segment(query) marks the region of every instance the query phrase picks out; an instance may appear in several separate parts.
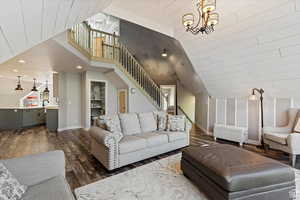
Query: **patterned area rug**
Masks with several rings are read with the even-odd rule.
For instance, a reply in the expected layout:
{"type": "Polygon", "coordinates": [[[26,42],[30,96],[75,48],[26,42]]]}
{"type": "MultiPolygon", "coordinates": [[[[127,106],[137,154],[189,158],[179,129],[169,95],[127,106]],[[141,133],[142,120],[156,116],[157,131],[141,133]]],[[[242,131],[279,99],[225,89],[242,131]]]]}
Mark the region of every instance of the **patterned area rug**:
{"type": "MultiPolygon", "coordinates": [[[[131,170],[82,187],[75,190],[75,194],[78,200],[151,200],[155,199],[166,200],[209,200],[200,192],[197,187],[192,184],[182,173],[180,169],[180,164],[181,154],[177,154],[151,163],[131,170]]],[[[299,191],[300,183],[300,170],[295,170],[296,174],[297,190],[297,200],[300,200],[300,195],[299,191]]]]}

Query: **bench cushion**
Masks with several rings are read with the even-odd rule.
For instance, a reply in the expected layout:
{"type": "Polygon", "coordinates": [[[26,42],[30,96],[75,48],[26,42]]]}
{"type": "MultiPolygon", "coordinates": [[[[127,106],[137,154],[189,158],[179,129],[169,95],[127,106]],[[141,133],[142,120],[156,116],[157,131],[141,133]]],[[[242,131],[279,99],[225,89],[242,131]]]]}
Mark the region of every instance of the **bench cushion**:
{"type": "Polygon", "coordinates": [[[264,138],[265,138],[274,142],[285,145],[287,144],[287,138],[289,134],[281,133],[264,133],[264,138]]]}
{"type": "Polygon", "coordinates": [[[183,151],[183,159],[189,163],[206,176],[225,190],[230,192],[234,192],[252,189],[253,188],[263,187],[273,185],[285,183],[293,183],[295,178],[294,172],[290,167],[279,162],[259,155],[252,152],[229,145],[219,144],[212,144],[207,147],[199,146],[195,146],[189,147],[183,151]]]}
{"type": "Polygon", "coordinates": [[[134,136],[126,136],[120,141],[119,146],[119,150],[120,154],[123,154],[132,152],[137,151],[143,149],[147,147],[147,143],[146,139],[140,137],[134,136]]]}
{"type": "Polygon", "coordinates": [[[167,144],[168,142],[168,136],[164,134],[159,134],[155,132],[152,132],[148,133],[144,133],[136,136],[146,139],[147,143],[147,147],[152,147],[164,144],[167,144]]]}
{"type": "Polygon", "coordinates": [[[185,132],[172,132],[166,131],[162,131],[159,133],[167,135],[168,137],[169,142],[173,142],[175,141],[184,139],[188,137],[187,133],[185,132]]]}

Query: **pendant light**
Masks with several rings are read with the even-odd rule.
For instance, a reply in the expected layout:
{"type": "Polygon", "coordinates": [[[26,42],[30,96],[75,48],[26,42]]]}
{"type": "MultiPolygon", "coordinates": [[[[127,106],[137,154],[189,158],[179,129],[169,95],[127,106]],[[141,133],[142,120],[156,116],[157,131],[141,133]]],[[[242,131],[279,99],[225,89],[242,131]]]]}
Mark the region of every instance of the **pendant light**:
{"type": "Polygon", "coordinates": [[[36,78],[32,79],[34,80],[34,84],[32,90],[30,90],[34,92],[38,92],[38,91],[36,87],[36,78]]]}
{"type": "Polygon", "coordinates": [[[46,87],[44,91],[43,92],[43,101],[49,101],[49,94],[50,92],[48,88],[48,81],[46,81],[46,87]]]}
{"type": "Polygon", "coordinates": [[[17,76],[18,79],[17,86],[15,89],[15,91],[23,91],[23,89],[21,85],[21,76],[17,76]]]}

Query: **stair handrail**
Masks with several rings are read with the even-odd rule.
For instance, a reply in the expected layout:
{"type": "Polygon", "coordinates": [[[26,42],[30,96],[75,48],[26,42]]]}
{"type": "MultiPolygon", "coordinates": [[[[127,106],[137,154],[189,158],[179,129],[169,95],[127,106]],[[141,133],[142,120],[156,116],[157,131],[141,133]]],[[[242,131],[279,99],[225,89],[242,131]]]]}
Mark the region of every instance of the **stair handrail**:
{"type": "MultiPolygon", "coordinates": [[[[141,80],[135,80],[137,79],[141,79],[141,77],[134,77],[134,75],[130,74],[133,78],[139,85],[154,101],[161,109],[162,100],[164,96],[160,88],[150,76],[135,57],[131,53],[126,46],[121,43],[118,35],[105,32],[100,30],[94,29],[86,22],[84,22],[81,24],[76,25],[69,30],[69,41],[77,44],[81,50],[85,51],[85,54],[91,58],[98,57],[106,58],[103,52],[104,50],[104,46],[112,48],[112,53],[113,55],[111,59],[118,62],[123,65],[120,59],[121,50],[125,50],[127,56],[126,61],[129,59],[134,62],[134,67],[137,67],[137,71],[143,73],[136,76],[143,76],[149,81],[150,87],[153,87],[154,91],[150,88],[149,90],[149,85],[142,85],[141,80]],[[102,49],[101,56],[98,55],[97,49],[93,49],[95,48],[93,37],[97,38],[98,37],[102,37],[106,40],[108,35],[108,42],[106,41],[101,41],[102,49]],[[80,27],[83,24],[84,30],[81,30],[80,27]],[[81,39],[82,35],[84,40],[82,42],[81,39]],[[95,53],[96,50],[96,55],[95,53]]],[[[122,66],[127,70],[130,66],[122,66]]]]}

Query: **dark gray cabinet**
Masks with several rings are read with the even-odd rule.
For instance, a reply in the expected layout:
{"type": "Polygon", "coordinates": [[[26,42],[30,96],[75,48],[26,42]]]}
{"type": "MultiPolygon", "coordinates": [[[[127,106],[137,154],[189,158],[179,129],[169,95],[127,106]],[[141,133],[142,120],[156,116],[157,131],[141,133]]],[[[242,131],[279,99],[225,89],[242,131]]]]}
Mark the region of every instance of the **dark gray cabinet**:
{"type": "Polygon", "coordinates": [[[22,128],[23,118],[23,110],[15,109],[0,109],[0,129],[18,129],[22,128]]]}
{"type": "Polygon", "coordinates": [[[46,125],[49,131],[53,131],[56,132],[58,128],[58,109],[47,109],[46,125]]]}
{"type": "Polygon", "coordinates": [[[46,120],[45,108],[36,108],[34,109],[0,109],[0,129],[17,129],[30,127],[45,124],[46,120]]]}
{"type": "Polygon", "coordinates": [[[23,127],[28,127],[40,125],[45,124],[45,113],[44,109],[24,109],[23,112],[23,127]]]}

